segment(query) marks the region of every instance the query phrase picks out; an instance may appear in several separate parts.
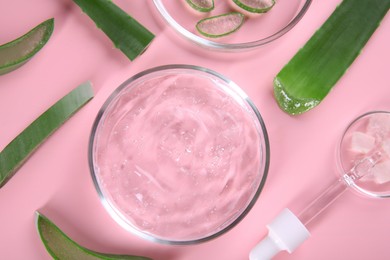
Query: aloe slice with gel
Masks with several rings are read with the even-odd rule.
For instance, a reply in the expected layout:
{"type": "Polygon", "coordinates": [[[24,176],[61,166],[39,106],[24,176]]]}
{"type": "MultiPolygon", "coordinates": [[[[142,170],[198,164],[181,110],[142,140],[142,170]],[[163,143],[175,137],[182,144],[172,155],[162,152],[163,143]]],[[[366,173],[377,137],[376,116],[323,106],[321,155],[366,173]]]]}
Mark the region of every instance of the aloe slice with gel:
{"type": "Polygon", "coordinates": [[[274,95],[280,108],[286,112],[293,115],[303,113],[317,106],[326,96],[339,79],[340,79],[359,54],[382,20],[390,8],[390,0],[343,0],[343,1],[320,28],[314,34],[308,41],[282,69],[276,76],[274,80],[274,95]]]}
{"type": "Polygon", "coordinates": [[[233,0],[234,3],[241,8],[251,13],[265,13],[272,9],[272,8],[275,4],[275,0],[233,0]]]}
{"type": "Polygon", "coordinates": [[[196,10],[200,12],[209,12],[214,9],[214,0],[186,0],[186,1],[190,7],[191,7],[195,10],[196,10]]]}
{"type": "Polygon", "coordinates": [[[24,64],[31,59],[34,55],[40,51],[50,38],[54,29],[54,19],[52,18],[45,21],[38,25],[22,36],[12,41],[0,46],[0,75],[2,75],[12,71],[18,68],[24,64]]]}
{"type": "Polygon", "coordinates": [[[212,38],[216,38],[228,35],[236,31],[241,27],[245,20],[245,16],[238,12],[232,12],[214,16],[208,17],[201,20],[195,25],[199,33],[207,37],[212,38]]]}
{"type": "Polygon", "coordinates": [[[0,153],[0,189],[8,181],[29,157],[46,139],[68,119],[75,113],[93,97],[93,91],[89,81],[79,86],[57,102],[47,110],[34,121],[21,133],[6,146],[0,153]]]}
{"type": "Polygon", "coordinates": [[[46,217],[38,212],[36,212],[36,224],[41,240],[49,254],[55,259],[60,260],[96,260],[100,259],[107,260],[152,260],[149,258],[136,256],[126,255],[120,255],[106,254],[93,251],[81,246],[75,242],[71,239],[64,233],[52,222],[46,217]]]}

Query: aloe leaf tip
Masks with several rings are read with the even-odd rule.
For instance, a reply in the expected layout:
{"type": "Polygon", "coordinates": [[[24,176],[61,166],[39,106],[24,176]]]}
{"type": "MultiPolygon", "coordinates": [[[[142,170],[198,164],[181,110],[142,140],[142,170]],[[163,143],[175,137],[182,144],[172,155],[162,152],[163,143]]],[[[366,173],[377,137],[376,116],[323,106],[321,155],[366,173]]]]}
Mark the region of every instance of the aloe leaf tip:
{"type": "Polygon", "coordinates": [[[281,81],[280,81],[278,77],[275,77],[274,82],[274,96],[280,108],[285,112],[292,115],[296,115],[301,114],[313,108],[318,105],[322,101],[312,98],[303,98],[295,97],[288,92],[281,81]]]}

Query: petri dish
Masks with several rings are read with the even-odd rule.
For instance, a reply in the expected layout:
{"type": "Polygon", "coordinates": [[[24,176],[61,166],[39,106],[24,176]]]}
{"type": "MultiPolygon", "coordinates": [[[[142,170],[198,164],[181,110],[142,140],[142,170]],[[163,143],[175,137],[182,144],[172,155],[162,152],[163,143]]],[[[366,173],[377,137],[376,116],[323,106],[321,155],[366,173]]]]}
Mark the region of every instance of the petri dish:
{"type": "Polygon", "coordinates": [[[209,49],[230,52],[250,50],[274,41],[282,36],[292,29],[302,18],[311,4],[311,0],[299,0],[277,1],[270,11],[266,13],[248,16],[244,23],[239,30],[227,36],[216,38],[208,38],[200,35],[196,30],[195,25],[200,19],[233,11],[241,11],[238,7],[230,1],[215,1],[215,7],[211,12],[203,13],[190,10],[186,1],[157,0],[153,0],[154,5],[165,22],[170,25],[177,34],[200,46],[209,49]]]}
{"type": "Polygon", "coordinates": [[[350,123],[343,134],[339,149],[339,164],[341,176],[348,176],[346,179],[348,185],[361,194],[371,197],[380,198],[390,197],[390,112],[384,111],[371,111],[358,117],[350,123]]]}
{"type": "Polygon", "coordinates": [[[265,125],[260,114],[248,97],[236,84],[222,75],[205,68],[188,65],[167,65],[146,70],[130,78],[115,90],[105,103],[99,112],[93,126],[89,146],[89,161],[92,177],[101,201],[112,218],[125,229],[145,239],[166,244],[194,244],[215,238],[231,229],[247,214],[254,204],[264,186],[269,166],[269,143],[265,125]]]}

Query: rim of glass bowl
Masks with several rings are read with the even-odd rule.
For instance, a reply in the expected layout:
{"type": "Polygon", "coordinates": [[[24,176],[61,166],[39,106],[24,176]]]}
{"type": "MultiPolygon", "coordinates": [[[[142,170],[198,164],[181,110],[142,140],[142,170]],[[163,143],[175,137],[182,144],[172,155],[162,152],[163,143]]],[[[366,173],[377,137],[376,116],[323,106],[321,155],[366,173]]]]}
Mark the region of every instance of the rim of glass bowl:
{"type": "Polygon", "coordinates": [[[270,149],[268,136],[265,124],[259,112],[254,104],[243,91],[241,88],[232,81],[224,76],[212,70],[206,68],[190,65],[175,64],[171,65],[160,66],[145,70],[131,77],[121,84],[107,99],[99,111],[93,124],[89,141],[88,154],[89,166],[94,185],[97,191],[101,201],[109,215],[124,229],[134,234],[147,240],[163,244],[180,245],[185,245],[196,244],[210,240],[224,234],[238,224],[247,214],[251,210],[258,198],[264,186],[268,173],[270,158],[270,149]],[[153,236],[153,234],[146,233],[140,230],[129,221],[127,221],[124,215],[111,204],[110,200],[106,199],[102,190],[100,187],[98,178],[95,171],[94,162],[95,137],[96,137],[101,120],[104,120],[105,113],[111,104],[121,91],[126,88],[139,79],[145,77],[153,78],[154,73],[162,73],[165,71],[177,72],[187,71],[187,73],[199,73],[220,79],[237,95],[245,102],[252,111],[254,115],[253,120],[256,121],[257,129],[260,139],[259,143],[261,152],[260,157],[261,163],[259,172],[262,176],[256,191],[248,204],[238,216],[228,225],[222,229],[212,234],[205,237],[187,240],[171,240],[153,236]]]}
{"type": "MultiPolygon", "coordinates": [[[[342,156],[343,142],[346,136],[346,135],[355,124],[356,123],[362,119],[365,118],[369,117],[375,114],[389,114],[390,116],[390,111],[380,110],[376,110],[368,112],[367,112],[357,117],[349,123],[347,127],[345,128],[340,140],[337,151],[339,173],[341,177],[348,171],[351,169],[345,169],[342,156]]],[[[353,181],[349,183],[348,182],[348,186],[353,188],[353,190],[357,192],[361,195],[367,196],[373,198],[390,198],[390,191],[384,192],[377,192],[365,189],[365,188],[360,187],[358,183],[357,183],[353,181]]]]}
{"type": "Polygon", "coordinates": [[[308,9],[312,1],[313,0],[306,0],[302,7],[297,13],[295,17],[285,26],[281,29],[273,34],[259,40],[249,42],[241,43],[221,43],[215,42],[194,34],[187,30],[178,23],[176,21],[169,13],[165,7],[161,0],[152,0],[155,6],[162,17],[177,33],[187,39],[196,44],[206,48],[215,50],[232,52],[248,50],[256,48],[271,42],[279,38],[285,34],[293,28],[302,18],[308,9]]]}

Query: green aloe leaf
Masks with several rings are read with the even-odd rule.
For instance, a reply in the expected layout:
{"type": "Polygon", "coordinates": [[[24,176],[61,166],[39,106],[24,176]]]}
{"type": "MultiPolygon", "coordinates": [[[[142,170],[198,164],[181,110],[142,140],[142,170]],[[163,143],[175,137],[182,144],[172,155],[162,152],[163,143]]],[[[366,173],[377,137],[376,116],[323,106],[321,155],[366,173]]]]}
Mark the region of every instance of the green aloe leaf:
{"type": "Polygon", "coordinates": [[[390,7],[390,0],[344,0],[336,9],[327,20],[314,34],[304,46],[297,53],[282,69],[276,76],[274,80],[274,95],[281,109],[290,114],[301,114],[311,109],[316,106],[326,97],[329,92],[357,57],[386,14],[390,7]]]}
{"type": "Polygon", "coordinates": [[[147,29],[137,21],[116,5],[110,0],[73,0],[95,23],[111,40],[114,44],[116,48],[120,49],[130,60],[133,60],[144,52],[154,38],[154,35],[147,29]]]}
{"type": "Polygon", "coordinates": [[[0,187],[2,187],[15,173],[36,149],[57,129],[76,112],[93,97],[93,91],[89,81],[79,86],[57,102],[47,110],[34,121],[21,133],[6,146],[0,153],[0,187]]]}
{"type": "Polygon", "coordinates": [[[2,75],[12,71],[18,68],[24,64],[32,58],[36,53],[40,51],[50,38],[54,29],[54,18],[45,21],[38,25],[22,36],[12,41],[0,46],[0,75],[2,75]]]}
{"type": "Polygon", "coordinates": [[[71,239],[64,233],[52,222],[46,217],[38,212],[37,211],[36,221],[38,232],[43,243],[49,253],[54,259],[61,260],[74,260],[78,259],[87,260],[101,259],[108,260],[116,260],[120,259],[127,260],[150,260],[150,258],[128,255],[117,255],[101,253],[94,251],[88,249],[79,245],[71,239]]]}

